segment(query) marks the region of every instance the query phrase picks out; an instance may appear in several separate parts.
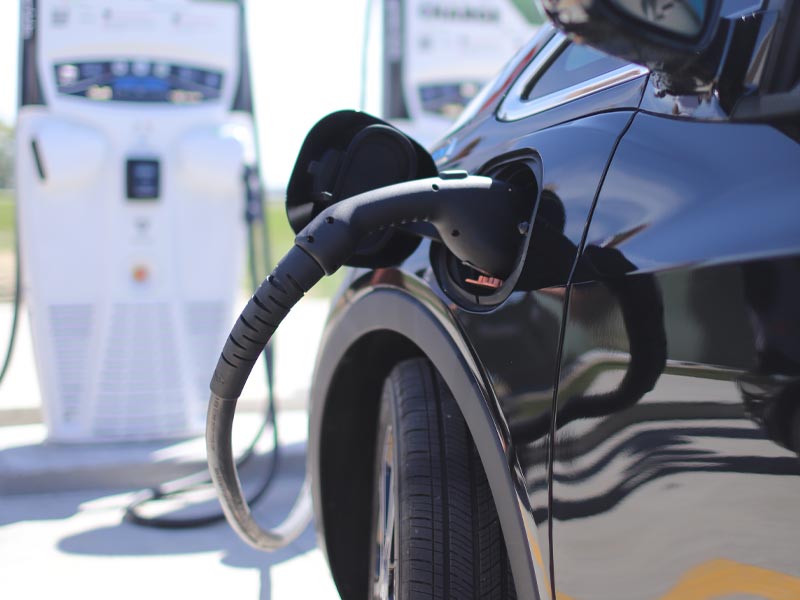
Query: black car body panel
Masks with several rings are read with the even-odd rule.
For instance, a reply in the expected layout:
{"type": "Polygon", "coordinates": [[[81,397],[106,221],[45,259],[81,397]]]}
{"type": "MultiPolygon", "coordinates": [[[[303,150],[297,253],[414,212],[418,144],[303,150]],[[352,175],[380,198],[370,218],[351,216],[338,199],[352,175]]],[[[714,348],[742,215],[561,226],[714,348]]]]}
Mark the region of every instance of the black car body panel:
{"type": "Polygon", "coordinates": [[[795,434],[800,363],[800,170],[800,146],[770,126],[692,122],[638,113],[615,154],[592,217],[584,257],[598,266],[604,254],[615,255],[603,277],[572,286],[559,389],[553,495],[554,545],[558,589],[571,596],[620,598],[681,597],[698,584],[711,596],[735,591],[768,596],[770,588],[800,591],[796,559],[795,500],[800,492],[800,471],[795,434]]]}
{"type": "MultiPolygon", "coordinates": [[[[528,291],[519,290],[493,312],[482,315],[455,306],[453,313],[473,346],[491,382],[512,432],[522,432],[512,438],[523,471],[531,508],[545,549],[549,547],[547,528],[547,455],[549,420],[563,309],[564,288],[570,271],[566,268],[553,273],[545,288],[528,291]]],[[[514,141],[512,145],[501,145],[496,154],[502,154],[523,148],[535,148],[542,158],[543,180],[540,185],[547,200],[556,190],[569,201],[562,203],[564,211],[563,235],[570,243],[544,247],[534,234],[528,256],[562,254],[553,261],[568,266],[575,261],[577,248],[602,175],[617,139],[630,120],[632,112],[620,111],[567,121],[562,125],[547,128],[514,141]]],[[[459,167],[468,170],[481,170],[483,157],[477,148],[458,162],[459,167]]],[[[549,563],[549,552],[544,552],[544,562],[549,563]]]]}
{"type": "Polygon", "coordinates": [[[770,125],[732,124],[721,119],[716,109],[673,111],[667,102],[691,107],[691,100],[653,99],[646,75],[510,123],[494,117],[514,79],[505,81],[475,117],[433,149],[439,168],[484,173],[500,160],[536,161],[537,213],[521,278],[497,306],[474,306],[449,292],[435,242],[425,243],[397,269],[354,271],[334,305],[319,354],[313,386],[309,454],[318,524],[337,585],[344,598],[365,597],[367,556],[358,550],[368,539],[375,414],[381,384],[393,364],[410,356],[427,355],[451,388],[471,430],[493,490],[520,598],[583,597],[604,598],[685,597],[687,586],[719,594],[769,594],[770,586],[800,591],[794,506],[800,490],[800,411],[796,411],[800,365],[800,145],[770,125]]]}

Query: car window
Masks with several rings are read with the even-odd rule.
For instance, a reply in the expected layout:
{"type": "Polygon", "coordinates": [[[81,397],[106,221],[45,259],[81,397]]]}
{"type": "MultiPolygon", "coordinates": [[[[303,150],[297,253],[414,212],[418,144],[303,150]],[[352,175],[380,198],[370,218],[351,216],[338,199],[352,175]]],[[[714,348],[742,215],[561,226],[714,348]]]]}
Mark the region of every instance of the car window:
{"type": "Polygon", "coordinates": [[[615,70],[628,64],[623,60],[603,53],[588,46],[571,43],[564,48],[538,78],[531,83],[524,97],[528,101],[537,99],[596,77],[615,70]]]}
{"type": "Polygon", "coordinates": [[[486,105],[488,100],[498,93],[510,83],[510,79],[519,73],[525,66],[522,61],[528,62],[550,41],[554,34],[555,30],[551,24],[547,23],[541,26],[532,39],[517,51],[498,74],[483,87],[464,109],[456,121],[445,134],[444,138],[451,136],[479,113],[486,105]]]}

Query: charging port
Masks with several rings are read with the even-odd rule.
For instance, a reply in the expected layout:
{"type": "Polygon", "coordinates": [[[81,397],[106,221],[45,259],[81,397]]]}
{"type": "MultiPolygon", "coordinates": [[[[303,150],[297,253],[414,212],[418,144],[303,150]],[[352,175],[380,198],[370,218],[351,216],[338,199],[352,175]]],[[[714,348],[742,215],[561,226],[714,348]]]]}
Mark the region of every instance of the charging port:
{"type": "Polygon", "coordinates": [[[516,196],[518,204],[515,208],[520,226],[520,245],[515,266],[508,278],[503,280],[491,276],[476,269],[471,265],[464,263],[441,243],[431,243],[431,264],[438,283],[446,295],[464,309],[475,311],[486,311],[502,303],[512,292],[519,278],[530,242],[532,227],[536,217],[540,194],[538,182],[541,178],[541,165],[537,155],[529,152],[523,155],[517,154],[496,160],[481,169],[480,174],[505,182],[519,192],[516,196]]]}

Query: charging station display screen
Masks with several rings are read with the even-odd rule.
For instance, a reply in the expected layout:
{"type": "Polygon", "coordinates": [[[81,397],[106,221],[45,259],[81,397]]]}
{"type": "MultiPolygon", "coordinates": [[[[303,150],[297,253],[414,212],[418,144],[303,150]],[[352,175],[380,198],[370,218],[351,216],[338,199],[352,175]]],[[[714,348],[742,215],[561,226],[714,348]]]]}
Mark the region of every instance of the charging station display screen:
{"type": "Polygon", "coordinates": [[[220,99],[224,75],[218,71],[160,62],[118,60],[114,61],[75,62],[55,64],[56,86],[60,94],[82,97],[96,101],[113,101],[188,104],[220,99]]]}
{"type": "Polygon", "coordinates": [[[160,165],[159,161],[152,159],[128,159],[127,164],[126,172],[127,178],[127,196],[129,200],[154,200],[158,198],[160,185],[160,165]]]}

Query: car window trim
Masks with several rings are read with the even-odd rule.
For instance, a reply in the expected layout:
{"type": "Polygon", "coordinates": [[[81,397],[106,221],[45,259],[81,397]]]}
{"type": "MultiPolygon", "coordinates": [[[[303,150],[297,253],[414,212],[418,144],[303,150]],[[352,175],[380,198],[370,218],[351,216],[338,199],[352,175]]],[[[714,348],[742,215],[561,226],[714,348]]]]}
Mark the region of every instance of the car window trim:
{"type": "Polygon", "coordinates": [[[542,74],[542,70],[546,68],[571,41],[559,31],[538,54],[513,85],[497,111],[497,117],[500,121],[513,122],[545,111],[603,90],[607,89],[648,74],[648,69],[642,65],[628,64],[593,78],[532,100],[524,99],[534,78],[542,74]]]}

